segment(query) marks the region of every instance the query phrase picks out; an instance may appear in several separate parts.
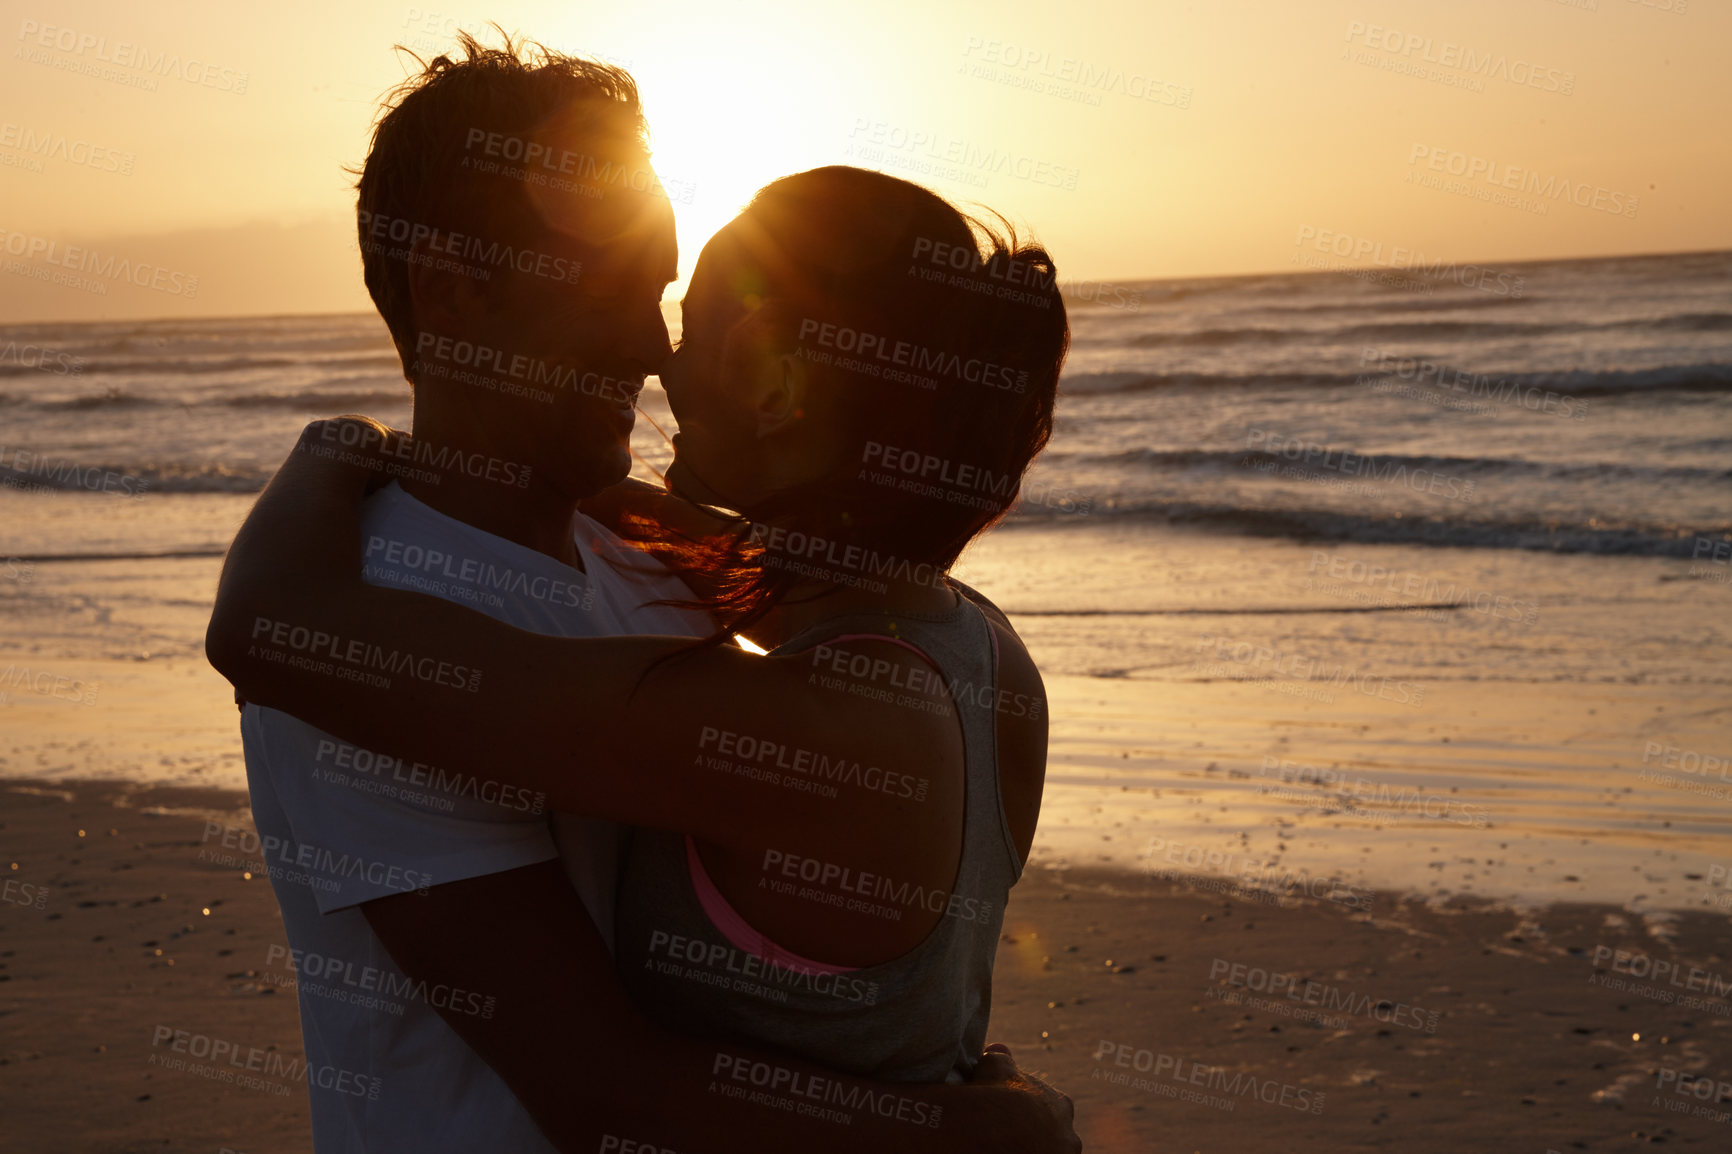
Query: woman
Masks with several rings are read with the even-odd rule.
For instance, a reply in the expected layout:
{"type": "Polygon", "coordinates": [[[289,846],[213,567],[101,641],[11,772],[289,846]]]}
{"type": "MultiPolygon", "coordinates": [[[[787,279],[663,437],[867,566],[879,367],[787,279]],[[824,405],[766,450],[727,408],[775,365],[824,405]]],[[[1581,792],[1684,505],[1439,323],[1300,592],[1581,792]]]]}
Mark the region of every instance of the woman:
{"type": "Polygon", "coordinates": [[[1069,331],[1048,256],[995,238],[983,260],[972,223],[932,192],[878,173],[830,167],[775,182],[704,249],[685,300],[683,342],[660,373],[680,429],[667,483],[678,496],[739,515],[720,537],[650,542],[705,594],[723,628],[705,643],[652,636],[571,641],[521,632],[443,601],[371,587],[359,580],[358,512],[369,471],[296,453],[256,507],[225,572],[209,642],[212,659],[250,701],[284,710],[345,739],[546,793],[550,807],[639,826],[620,886],[618,966],[641,1003],[693,1032],[761,1041],[843,1070],[895,1081],[960,1080],[980,1058],[1004,901],[1033,840],[1045,766],[1045,697],[1034,664],[1000,612],[944,574],[970,540],[1003,515],[1048,434],[1069,331]],[[256,645],[258,621],[289,622],[479,673],[462,688],[404,677],[389,690],[346,681],[338,693],[256,645]],[[750,979],[719,988],[702,969],[720,948],[750,979]],[[723,643],[738,634],[757,641],[766,657],[723,643]]]}

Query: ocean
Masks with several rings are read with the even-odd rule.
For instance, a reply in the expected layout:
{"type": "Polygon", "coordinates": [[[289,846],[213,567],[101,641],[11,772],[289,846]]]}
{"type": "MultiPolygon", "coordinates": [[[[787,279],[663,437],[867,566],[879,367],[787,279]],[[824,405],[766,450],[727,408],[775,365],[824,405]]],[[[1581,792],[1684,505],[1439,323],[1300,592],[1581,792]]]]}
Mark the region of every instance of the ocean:
{"type": "MultiPolygon", "coordinates": [[[[1477,287],[1418,275],[1311,273],[1148,282],[1068,295],[1073,334],[1058,435],[1042,461],[1021,519],[1132,518],[1271,536],[1649,556],[1689,556],[1699,535],[1723,539],[1732,528],[1727,396],[1732,390],[1732,254],[1714,254],[1530,263],[1477,287]]],[[[257,492],[308,417],[355,410],[403,423],[409,396],[383,323],[373,314],[0,327],[0,410],[5,422],[0,484],[76,491],[87,478],[52,475],[57,466],[95,467],[131,478],[155,496],[257,492]],[[42,463],[19,468],[18,451],[42,463]]],[[[651,464],[666,461],[660,437],[641,421],[636,445],[651,464]]],[[[143,523],[135,548],[192,548],[199,542],[154,535],[143,523]]],[[[645,411],[667,425],[652,384],[645,411]]]]}
{"type": "MultiPolygon", "coordinates": [[[[1053,694],[1053,745],[1040,860],[1052,868],[1100,860],[1147,871],[1179,844],[1216,869],[1224,851],[1437,893],[1606,897],[1674,907],[1721,901],[1702,885],[1732,831],[1732,691],[1732,253],[1508,264],[1483,279],[1378,269],[1074,286],[1068,296],[1073,334],[1054,437],[1013,517],[966,553],[958,574],[1000,601],[1028,640],[1053,694]]],[[[239,786],[243,778],[228,705],[201,657],[202,626],[222,549],[307,419],[351,411],[406,425],[410,396],[381,320],[350,315],[0,326],[0,661],[15,685],[0,684],[0,775],[113,776],[239,786]],[[17,688],[16,669],[52,668],[102,690],[88,703],[17,688]]],[[[671,416],[652,378],[634,440],[644,471],[665,464],[671,416]]]]}

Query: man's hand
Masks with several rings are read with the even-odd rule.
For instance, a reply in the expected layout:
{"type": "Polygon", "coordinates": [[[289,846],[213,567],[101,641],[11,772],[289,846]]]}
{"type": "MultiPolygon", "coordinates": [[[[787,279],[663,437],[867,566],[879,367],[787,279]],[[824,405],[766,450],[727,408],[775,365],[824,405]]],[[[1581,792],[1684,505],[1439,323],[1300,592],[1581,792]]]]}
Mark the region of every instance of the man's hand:
{"type": "Polygon", "coordinates": [[[969,1083],[978,1086],[992,1084],[1019,1092],[1039,1108],[1025,1112],[1035,1116],[1036,1126],[1029,1149],[1052,1154],[1080,1154],[1083,1146],[1074,1129],[1074,1104],[1070,1098],[1038,1077],[1018,1068],[1008,1047],[997,1043],[988,1046],[969,1083]]]}

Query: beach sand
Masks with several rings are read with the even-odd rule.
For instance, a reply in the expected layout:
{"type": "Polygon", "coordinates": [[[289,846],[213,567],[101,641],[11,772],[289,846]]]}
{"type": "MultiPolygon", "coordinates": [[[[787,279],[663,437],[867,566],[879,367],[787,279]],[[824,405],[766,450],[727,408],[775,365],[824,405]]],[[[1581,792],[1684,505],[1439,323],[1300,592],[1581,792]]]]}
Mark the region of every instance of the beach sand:
{"type": "MultiPolygon", "coordinates": [[[[1074,1096],[1088,1148],[1101,1151],[1618,1150],[1657,1141],[1703,1149],[1732,1149],[1732,1086],[1732,921],[1732,822],[1724,685],[1706,676],[1722,589],[1684,580],[1678,558],[1584,559],[1356,545],[1340,555],[1530,598],[1541,607],[1532,625],[1465,610],[1435,621],[1378,611],[1305,582],[1336,553],[1292,542],[1186,534],[1145,540],[1108,525],[994,535],[974,550],[965,577],[1005,604],[1042,664],[1053,715],[1048,781],[1035,852],[1007,912],[991,1034],[1074,1096]],[[1381,678],[1424,685],[1422,704],[1258,675],[1222,654],[1217,639],[1359,661],[1381,678]],[[1115,570],[1088,570],[1082,559],[1123,554],[1115,570]]],[[[232,843],[250,825],[232,693],[200,651],[219,558],[40,562],[0,588],[0,886],[0,1150],[302,1152],[310,1148],[295,989],[273,894],[232,843]],[[172,1050],[176,1030],[256,1057],[255,1083],[172,1050]]],[[[247,499],[189,511],[188,543],[226,541],[247,499]]],[[[85,531],[119,534],[123,522],[91,521],[85,531]]],[[[55,538],[46,505],[33,533],[55,538]]]]}
{"type": "MultiPolygon", "coordinates": [[[[1732,1084],[1732,923],[1706,911],[1640,914],[1601,904],[1553,904],[1542,911],[1364,891],[1317,900],[1232,888],[1225,879],[1035,866],[1013,893],[999,952],[992,1035],[1074,1097],[1086,1148],[1099,1151],[1622,1150],[1657,1142],[1690,1149],[1725,1150],[1732,1137],[1731,1102],[1692,1094],[1697,1077],[1732,1084]]],[[[290,1076],[303,1052],[276,902],[264,877],[246,878],[234,831],[250,827],[243,796],[230,791],[11,779],[0,786],[5,901],[0,904],[0,1148],[27,1151],[275,1152],[310,1149],[305,1085],[290,1076]],[[163,1040],[165,1028],[263,1052],[257,1086],[219,1080],[163,1040]]]]}
{"type": "MultiPolygon", "coordinates": [[[[960,574],[1005,606],[1042,668],[1050,703],[1049,765],[1035,863],[1137,871],[1152,855],[1199,872],[1238,874],[1255,864],[1419,894],[1732,912],[1732,890],[1701,879],[1732,876],[1732,710],[1710,654],[1724,653],[1724,588],[1681,579],[1690,562],[1671,558],[1596,558],[1513,551],[1489,561],[1474,551],[1391,546],[1325,547],[1207,533],[1132,533],[1121,527],[1078,523],[1059,529],[991,533],[972,549],[960,574]],[[1539,607],[1529,625],[1466,609],[1433,621],[1365,607],[1307,583],[1319,559],[1347,558],[1511,595],[1539,607]],[[1260,646],[1347,663],[1367,676],[1344,687],[1235,660],[1260,646]]],[[[135,561],[37,562],[28,581],[0,584],[0,779],[122,779],[221,789],[245,788],[231,687],[204,661],[201,644],[221,561],[218,556],[135,561]]],[[[184,514],[212,542],[233,534],[246,500],[184,514]]],[[[25,540],[48,542],[55,522],[43,507],[25,540]]]]}

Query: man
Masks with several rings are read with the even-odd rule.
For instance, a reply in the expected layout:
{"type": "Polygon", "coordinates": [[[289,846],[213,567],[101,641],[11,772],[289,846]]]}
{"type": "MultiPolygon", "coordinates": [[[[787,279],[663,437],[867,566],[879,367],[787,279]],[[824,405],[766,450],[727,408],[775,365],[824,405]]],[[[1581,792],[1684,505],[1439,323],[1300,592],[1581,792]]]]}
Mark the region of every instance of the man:
{"type": "MultiPolygon", "coordinates": [[[[648,1025],[622,995],[608,952],[620,831],[608,823],[559,818],[551,826],[538,800],[494,783],[356,748],[276,711],[246,706],[242,722],[253,808],[296,965],[317,1151],[773,1150],[1064,1149],[1069,1107],[997,1057],[982,1064],[997,1086],[897,1088],[945,1123],[922,1129],[867,1114],[848,1126],[763,1107],[716,1090],[715,1069],[739,1070],[752,1051],[676,1039],[648,1025]]],[[[578,504],[626,476],[635,392],[670,352],[658,301],[678,266],[670,207],[656,194],[635,87],[623,71],[546,52],[529,62],[513,44],[489,50],[463,36],[464,60],[438,59],[405,85],[379,124],[357,188],[364,276],[415,390],[412,437],[345,444],[355,425],[327,425],[300,448],[370,462],[392,476],[369,503],[360,555],[367,581],[444,597],[528,630],[564,636],[707,633],[704,616],[655,603],[690,596],[676,580],[578,512],[578,504]]],[[[329,676],[334,694],[356,680],[401,678],[461,687],[472,674],[431,653],[388,653],[321,635],[310,623],[258,621],[253,628],[308,671],[329,676]]],[[[824,1073],[779,1057],[777,1067],[808,1078],[824,1073]]]]}

